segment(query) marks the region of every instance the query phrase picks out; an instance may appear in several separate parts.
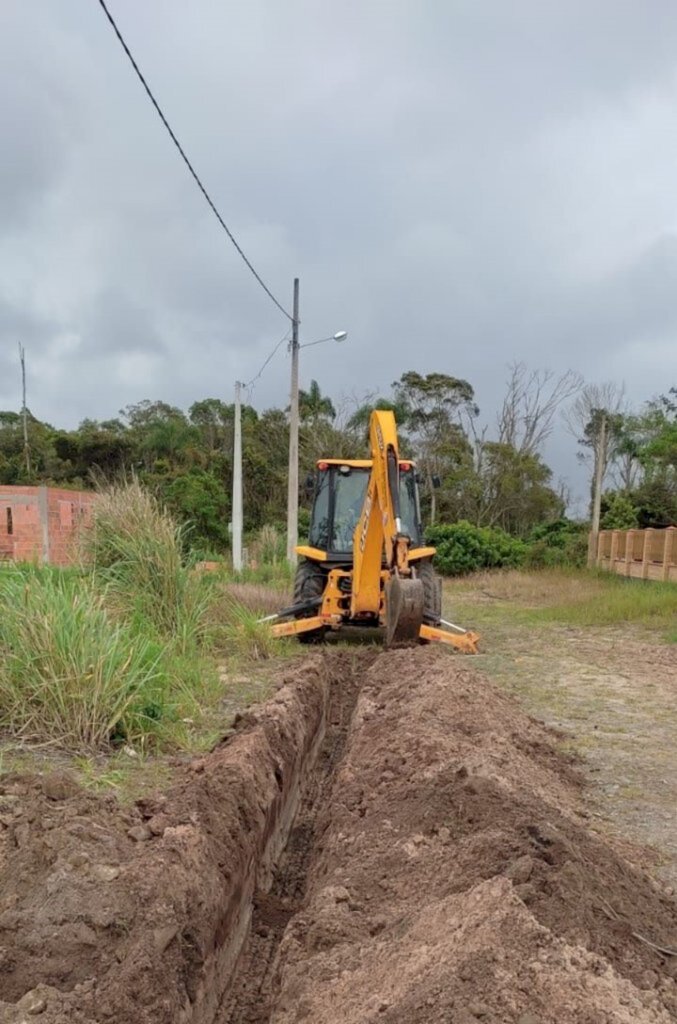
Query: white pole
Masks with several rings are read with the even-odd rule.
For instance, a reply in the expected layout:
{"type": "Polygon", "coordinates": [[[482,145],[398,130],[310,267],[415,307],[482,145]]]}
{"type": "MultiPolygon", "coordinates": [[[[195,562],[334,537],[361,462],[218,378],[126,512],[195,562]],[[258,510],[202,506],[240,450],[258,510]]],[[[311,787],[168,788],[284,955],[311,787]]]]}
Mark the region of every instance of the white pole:
{"type": "Polygon", "coordinates": [[[292,364],[291,375],[289,442],[288,493],[287,543],[287,559],[291,565],[296,565],[297,559],[295,547],[298,542],[298,449],[299,427],[299,391],[298,364],[299,342],[298,338],[299,316],[299,279],[295,278],[294,283],[291,351],[292,364]]]}
{"type": "Polygon", "coordinates": [[[27,475],[30,476],[31,470],[30,450],[29,446],[27,420],[26,387],[25,352],[23,345],[19,342],[19,351],[22,375],[22,412],[23,426],[24,448],[24,455],[27,475]]]}
{"type": "Polygon", "coordinates": [[[242,490],[242,448],[241,425],[241,384],[238,380],[235,385],[234,434],[232,507],[232,556],[233,568],[235,572],[241,572],[243,567],[242,558],[243,501],[242,490]]]}

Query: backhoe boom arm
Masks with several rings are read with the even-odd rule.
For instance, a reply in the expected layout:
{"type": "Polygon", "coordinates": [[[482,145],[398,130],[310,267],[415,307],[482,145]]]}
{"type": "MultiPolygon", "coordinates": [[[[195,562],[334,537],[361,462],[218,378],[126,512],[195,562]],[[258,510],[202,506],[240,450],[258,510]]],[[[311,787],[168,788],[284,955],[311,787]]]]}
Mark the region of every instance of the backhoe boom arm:
{"type": "Polygon", "coordinates": [[[370,441],[372,466],[364,502],[354,534],[353,549],[354,555],[351,615],[356,616],[362,613],[379,613],[381,597],[380,578],[384,548],[386,568],[405,577],[410,574],[408,559],[410,538],[402,532],[399,502],[400,459],[395,417],[391,410],[374,410],[370,420],[370,441]]]}

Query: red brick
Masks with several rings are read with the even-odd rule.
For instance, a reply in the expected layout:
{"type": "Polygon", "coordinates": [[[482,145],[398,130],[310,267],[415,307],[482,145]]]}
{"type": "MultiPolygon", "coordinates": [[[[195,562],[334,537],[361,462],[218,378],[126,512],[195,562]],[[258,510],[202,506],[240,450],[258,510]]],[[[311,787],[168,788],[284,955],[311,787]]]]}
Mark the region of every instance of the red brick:
{"type": "MultiPolygon", "coordinates": [[[[40,488],[32,487],[0,485],[0,560],[40,560],[42,556],[43,534],[40,510],[42,506],[40,488]],[[7,532],[7,507],[12,511],[12,533],[7,532]],[[26,504],[26,498],[34,499],[26,504]]],[[[50,563],[63,565],[68,564],[76,557],[76,543],[78,529],[83,522],[91,521],[92,508],[97,496],[91,492],[72,491],[61,488],[47,488],[47,527],[49,535],[50,563]]]]}

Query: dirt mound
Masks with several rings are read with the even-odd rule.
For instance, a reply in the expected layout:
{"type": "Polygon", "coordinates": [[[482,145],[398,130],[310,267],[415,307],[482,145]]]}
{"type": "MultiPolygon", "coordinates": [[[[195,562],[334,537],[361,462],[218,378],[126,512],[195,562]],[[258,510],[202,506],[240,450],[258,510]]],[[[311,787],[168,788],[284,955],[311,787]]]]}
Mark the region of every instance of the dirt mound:
{"type": "Polygon", "coordinates": [[[574,764],[557,750],[557,735],[529,717],[472,669],[469,661],[430,648],[385,653],[337,650],[312,655],[267,704],[246,714],[232,740],[192,765],[177,768],[175,784],[167,794],[122,810],[114,800],[76,792],[67,778],[5,780],[0,812],[5,858],[0,890],[0,1021],[16,1024],[37,1013],[45,1024],[105,1022],[149,1024],[289,1024],[306,1021],[340,1024],[444,1022],[448,1024],[589,1024],[677,1021],[676,958],[660,950],[677,946],[677,905],[635,864],[590,829],[574,764]]]}
{"type": "Polygon", "coordinates": [[[318,845],[309,880],[307,905],[288,927],[280,952],[275,1024],[321,1019],[327,1024],[356,1022],[491,1021],[539,1021],[668,1020],[676,1017],[675,960],[633,936],[633,932],[658,945],[677,946],[676,906],[646,876],[589,829],[581,803],[578,780],[570,762],[553,747],[554,734],[524,714],[461,661],[431,650],[394,652],[379,659],[366,676],[343,763],[318,826],[318,845]]]}
{"type": "Polygon", "coordinates": [[[210,755],[176,771],[176,780],[168,794],[121,811],[113,797],[102,798],[75,791],[67,778],[3,780],[0,814],[5,850],[0,891],[0,1019],[21,1022],[31,1007],[41,1009],[41,1021],[114,1021],[121,1024],[212,1020],[246,935],[254,890],[266,890],[295,814],[309,764],[312,768],[333,693],[342,696],[341,677],[352,678],[352,658],[316,656],[283,679],[275,698],[241,718],[237,735],[210,755]]]}

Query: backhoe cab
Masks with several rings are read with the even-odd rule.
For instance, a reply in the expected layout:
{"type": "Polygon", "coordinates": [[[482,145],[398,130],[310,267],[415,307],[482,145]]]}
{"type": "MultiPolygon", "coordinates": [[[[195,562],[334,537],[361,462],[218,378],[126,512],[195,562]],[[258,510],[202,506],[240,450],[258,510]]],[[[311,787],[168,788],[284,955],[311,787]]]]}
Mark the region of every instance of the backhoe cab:
{"type": "Polygon", "coordinates": [[[393,412],[373,411],[370,422],[371,460],[319,460],[315,477],[310,483],[314,491],[308,544],[296,547],[299,558],[295,579],[293,605],[277,614],[273,630],[276,636],[297,635],[302,643],[321,641],[328,629],[337,630],[343,626],[384,627],[386,646],[437,640],[469,653],[476,653],[478,636],[441,619],[441,581],[433,569],[434,548],[425,545],[422,532],[417,475],[413,461],[400,458],[393,412]]]}

